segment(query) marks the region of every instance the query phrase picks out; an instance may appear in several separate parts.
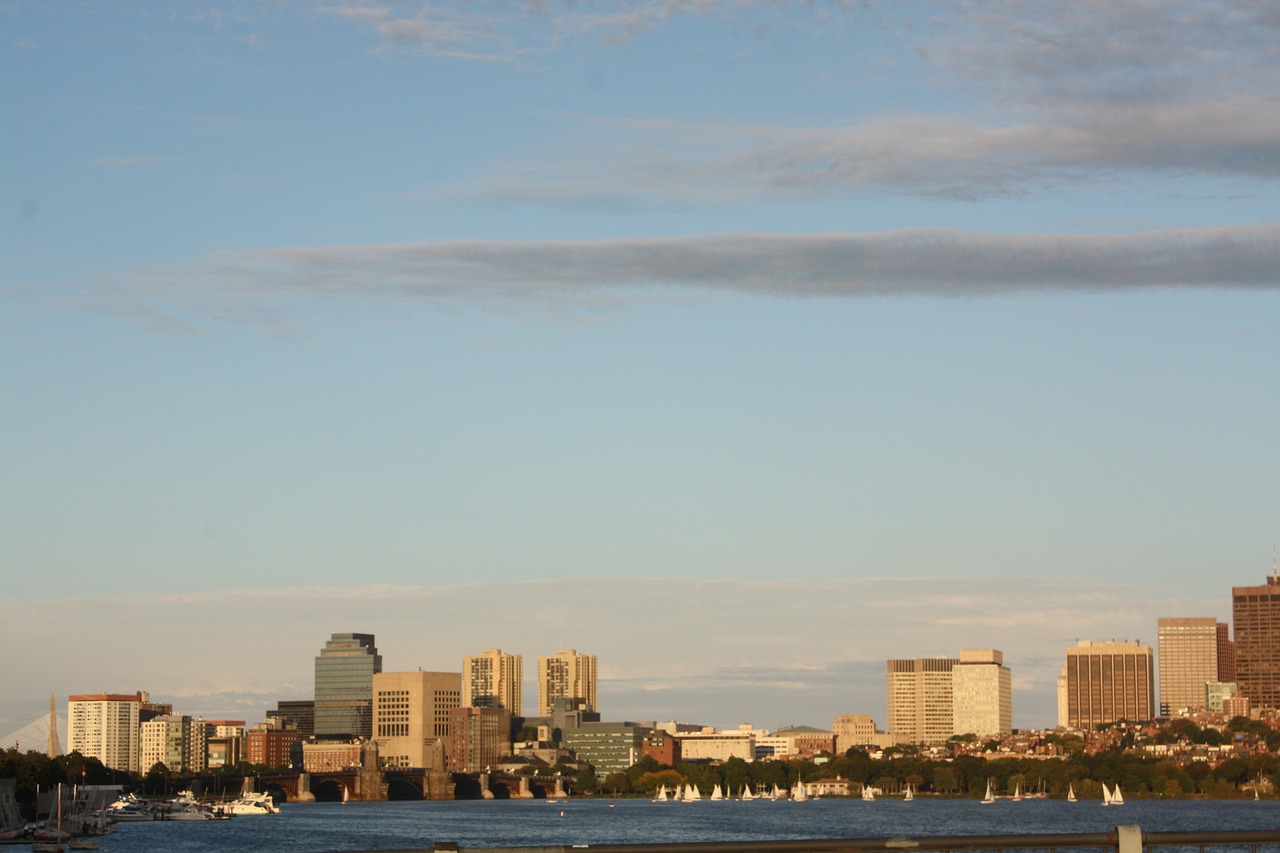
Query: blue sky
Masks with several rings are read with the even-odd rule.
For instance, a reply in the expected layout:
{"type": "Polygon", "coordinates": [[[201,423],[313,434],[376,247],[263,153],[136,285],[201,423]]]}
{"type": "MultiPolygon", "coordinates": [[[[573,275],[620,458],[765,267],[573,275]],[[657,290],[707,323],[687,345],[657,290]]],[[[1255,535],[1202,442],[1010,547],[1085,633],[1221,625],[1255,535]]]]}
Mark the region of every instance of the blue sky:
{"type": "Polygon", "coordinates": [[[389,667],[446,669],[485,646],[536,656],[569,646],[599,655],[606,715],[730,724],[828,723],[837,712],[883,713],[883,660],[997,646],[1014,670],[1017,725],[1053,724],[1053,678],[1074,639],[1153,638],[1158,615],[1229,615],[1229,586],[1261,582],[1280,532],[1279,374],[1280,11],[1256,2],[908,3],[658,2],[416,3],[0,3],[0,223],[0,565],[17,617],[0,624],[0,658],[24,687],[0,696],[0,732],[43,714],[50,694],[148,689],[193,714],[246,717],[310,691],[311,659],[332,631],[373,631],[389,667]]]}

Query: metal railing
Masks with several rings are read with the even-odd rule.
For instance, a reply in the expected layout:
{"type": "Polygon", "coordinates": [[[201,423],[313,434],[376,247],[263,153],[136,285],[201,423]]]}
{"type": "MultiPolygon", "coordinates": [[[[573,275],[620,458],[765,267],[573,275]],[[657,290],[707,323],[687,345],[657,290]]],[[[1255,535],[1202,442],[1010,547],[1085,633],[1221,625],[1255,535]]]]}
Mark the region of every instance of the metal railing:
{"type": "MultiPolygon", "coordinates": [[[[594,853],[917,853],[948,853],[952,851],[989,851],[993,853],[1008,851],[1041,851],[1094,850],[1118,853],[1153,853],[1161,848],[1175,848],[1202,853],[1209,849],[1233,848],[1258,853],[1259,847],[1280,846],[1280,830],[1181,831],[1144,833],[1136,826],[1121,826],[1108,833],[896,837],[888,838],[750,841],[500,847],[465,847],[453,842],[436,842],[433,847],[416,850],[399,850],[394,853],[439,853],[443,851],[463,851],[467,853],[581,853],[584,849],[594,853]]],[[[364,853],[390,853],[386,851],[360,851],[364,853]]]]}

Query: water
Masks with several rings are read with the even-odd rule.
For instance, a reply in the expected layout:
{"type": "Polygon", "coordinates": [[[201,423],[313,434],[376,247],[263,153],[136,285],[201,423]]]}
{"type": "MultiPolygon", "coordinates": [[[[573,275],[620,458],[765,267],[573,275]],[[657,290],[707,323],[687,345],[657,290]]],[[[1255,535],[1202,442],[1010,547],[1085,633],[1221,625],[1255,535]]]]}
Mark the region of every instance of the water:
{"type": "Polygon", "coordinates": [[[936,800],[918,797],[913,803],[896,800],[825,799],[801,803],[782,801],[666,803],[624,799],[573,800],[555,805],[544,800],[286,804],[279,815],[237,817],[227,821],[123,824],[101,843],[104,853],[212,853],[224,851],[330,851],[430,849],[436,841],[457,841],[462,847],[607,844],[914,836],[1108,832],[1118,824],[1137,824],[1145,831],[1274,829],[1280,826],[1280,801],[1132,800],[1121,807],[1103,808],[1098,801],[1029,800],[981,805],[975,800],[936,800]]]}

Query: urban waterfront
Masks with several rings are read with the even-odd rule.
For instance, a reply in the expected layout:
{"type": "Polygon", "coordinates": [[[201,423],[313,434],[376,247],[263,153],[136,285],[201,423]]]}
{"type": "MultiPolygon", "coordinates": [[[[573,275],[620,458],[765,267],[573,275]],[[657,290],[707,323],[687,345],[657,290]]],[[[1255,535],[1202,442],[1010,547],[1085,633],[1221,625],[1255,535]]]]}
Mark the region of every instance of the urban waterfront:
{"type": "Polygon", "coordinates": [[[544,800],[286,804],[279,815],[210,822],[124,824],[101,844],[106,853],[212,853],[216,851],[263,850],[320,853],[327,851],[429,849],[438,841],[456,842],[462,847],[576,845],[916,836],[1111,832],[1117,825],[1139,825],[1145,832],[1270,829],[1280,826],[1280,800],[1134,800],[1119,807],[1103,808],[1098,801],[1029,800],[982,805],[973,799],[881,799],[870,803],[855,799],[826,799],[797,804],[789,801],[654,803],[645,799],[596,798],[553,803],[544,800]]]}

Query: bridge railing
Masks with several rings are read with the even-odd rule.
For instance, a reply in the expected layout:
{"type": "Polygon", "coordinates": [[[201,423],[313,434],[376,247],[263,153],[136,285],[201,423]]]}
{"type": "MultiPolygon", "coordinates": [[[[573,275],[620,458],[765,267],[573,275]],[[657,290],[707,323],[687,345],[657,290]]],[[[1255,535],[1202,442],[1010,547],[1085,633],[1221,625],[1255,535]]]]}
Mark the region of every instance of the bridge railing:
{"type": "MultiPolygon", "coordinates": [[[[918,853],[943,853],[977,851],[1000,853],[1007,851],[1044,851],[1048,853],[1078,850],[1123,853],[1171,853],[1175,850],[1199,853],[1233,851],[1256,853],[1263,847],[1280,847],[1280,830],[1191,831],[1143,833],[1138,826],[1121,826],[1108,833],[897,837],[888,838],[712,842],[498,847],[465,847],[450,841],[436,841],[433,847],[395,853],[438,853],[442,851],[464,851],[468,853],[580,853],[584,850],[594,853],[918,853]]],[[[391,853],[387,851],[362,851],[359,853],[391,853]]]]}

